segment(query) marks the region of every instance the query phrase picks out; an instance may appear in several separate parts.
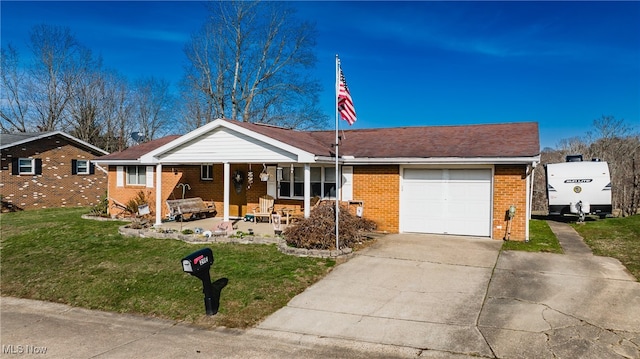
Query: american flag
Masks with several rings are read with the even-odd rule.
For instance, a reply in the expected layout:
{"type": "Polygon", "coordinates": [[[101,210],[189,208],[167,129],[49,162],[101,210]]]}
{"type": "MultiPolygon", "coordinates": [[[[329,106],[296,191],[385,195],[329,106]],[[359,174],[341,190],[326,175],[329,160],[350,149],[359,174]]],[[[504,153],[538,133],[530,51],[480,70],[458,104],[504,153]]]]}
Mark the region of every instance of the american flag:
{"type": "Polygon", "coordinates": [[[340,78],[339,82],[338,99],[338,109],[341,116],[343,120],[347,121],[348,124],[351,125],[356,122],[356,113],[353,104],[351,96],[343,73],[340,67],[339,72],[340,78]]]}

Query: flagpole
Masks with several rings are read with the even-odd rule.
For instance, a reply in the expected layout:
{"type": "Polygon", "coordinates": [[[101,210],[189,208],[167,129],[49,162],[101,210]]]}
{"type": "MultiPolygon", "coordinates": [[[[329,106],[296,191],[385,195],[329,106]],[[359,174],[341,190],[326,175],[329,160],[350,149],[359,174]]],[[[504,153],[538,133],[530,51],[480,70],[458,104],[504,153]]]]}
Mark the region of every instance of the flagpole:
{"type": "Polygon", "coordinates": [[[338,183],[339,177],[338,175],[339,171],[339,165],[338,161],[339,157],[339,137],[338,133],[339,119],[338,107],[339,81],[340,81],[339,74],[340,61],[338,56],[336,53],[336,66],[335,101],[336,101],[335,108],[335,182],[336,186],[335,195],[335,227],[336,247],[336,251],[339,250],[339,181],[338,183]]]}

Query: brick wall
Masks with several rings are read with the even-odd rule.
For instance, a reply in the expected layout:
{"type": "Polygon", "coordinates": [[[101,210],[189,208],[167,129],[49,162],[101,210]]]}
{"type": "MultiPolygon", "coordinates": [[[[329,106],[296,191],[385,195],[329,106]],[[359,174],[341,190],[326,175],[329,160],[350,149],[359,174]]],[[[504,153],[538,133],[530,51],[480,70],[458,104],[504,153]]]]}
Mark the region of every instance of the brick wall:
{"type": "MultiPolygon", "coordinates": [[[[164,165],[162,181],[162,218],[166,217],[168,213],[167,206],[163,203],[168,199],[179,199],[183,197],[183,184],[188,184],[184,191],[184,198],[199,197],[206,201],[213,201],[218,212],[217,216],[223,216],[224,193],[224,170],[222,164],[213,164],[213,180],[201,180],[200,175],[200,165],[188,166],[178,166],[164,165]]],[[[247,180],[248,164],[233,164],[230,169],[231,176],[236,169],[244,172],[245,178],[240,194],[236,192],[233,183],[230,184],[230,216],[238,216],[250,213],[258,205],[259,197],[267,193],[267,183],[260,181],[259,174],[262,169],[262,165],[253,164],[254,180],[249,189],[247,180]]],[[[154,177],[154,188],[143,186],[127,185],[125,179],[123,187],[117,187],[117,166],[109,166],[109,197],[115,199],[119,202],[124,204],[135,197],[141,190],[148,199],[152,214],[155,215],[155,173],[154,177]]],[[[276,208],[300,208],[301,201],[285,200],[276,200],[276,208]]],[[[116,209],[112,209],[112,214],[118,213],[116,209]]]]}
{"type": "Polygon", "coordinates": [[[527,206],[526,199],[526,166],[520,165],[496,165],[494,177],[493,210],[493,233],[492,237],[495,239],[503,239],[507,235],[508,225],[508,220],[507,213],[511,205],[515,205],[516,209],[516,214],[512,221],[510,233],[510,240],[524,241],[526,232],[526,210],[527,206]]]}
{"type": "Polygon", "coordinates": [[[2,150],[0,166],[0,192],[4,200],[24,210],[43,208],[62,207],[91,206],[97,204],[100,198],[106,194],[107,186],[107,175],[99,169],[95,168],[95,174],[72,174],[72,160],[93,160],[97,155],[78,147],[63,136],[56,135],[48,138],[36,140],[2,150]],[[37,175],[12,175],[13,158],[27,158],[40,159],[42,163],[42,173],[37,175]]]}
{"type": "Polygon", "coordinates": [[[364,201],[364,217],[376,222],[379,230],[395,233],[399,232],[399,193],[400,177],[399,166],[395,165],[390,165],[386,166],[354,166],[353,181],[353,199],[364,201]]]}

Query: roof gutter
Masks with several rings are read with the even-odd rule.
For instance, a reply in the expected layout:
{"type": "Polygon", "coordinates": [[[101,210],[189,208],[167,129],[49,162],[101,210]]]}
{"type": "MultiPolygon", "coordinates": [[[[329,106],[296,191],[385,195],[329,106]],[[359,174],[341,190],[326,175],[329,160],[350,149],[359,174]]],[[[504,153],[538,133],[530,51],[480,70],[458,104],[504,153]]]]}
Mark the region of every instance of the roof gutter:
{"type": "MultiPolygon", "coordinates": [[[[540,162],[540,155],[528,157],[437,157],[419,158],[409,157],[371,158],[367,157],[357,158],[350,156],[341,156],[339,163],[346,165],[391,165],[432,164],[485,164],[489,163],[494,164],[530,164],[540,162]]],[[[316,156],[316,162],[320,163],[325,162],[331,163],[335,161],[335,157],[320,156],[316,156]]]]}

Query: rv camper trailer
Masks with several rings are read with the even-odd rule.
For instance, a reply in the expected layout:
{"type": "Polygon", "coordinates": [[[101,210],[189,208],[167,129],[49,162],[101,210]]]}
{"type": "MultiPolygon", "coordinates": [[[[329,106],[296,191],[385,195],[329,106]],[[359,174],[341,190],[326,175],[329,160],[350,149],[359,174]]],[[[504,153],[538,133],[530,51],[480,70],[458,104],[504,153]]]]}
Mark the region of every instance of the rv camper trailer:
{"type": "Polygon", "coordinates": [[[611,194],[611,184],[609,168],[606,162],[595,159],[591,161],[583,161],[581,155],[567,157],[567,161],[563,163],[546,164],[546,174],[549,215],[562,215],[571,213],[579,215],[583,219],[585,214],[595,214],[602,217],[612,213],[611,194]]]}

